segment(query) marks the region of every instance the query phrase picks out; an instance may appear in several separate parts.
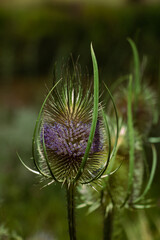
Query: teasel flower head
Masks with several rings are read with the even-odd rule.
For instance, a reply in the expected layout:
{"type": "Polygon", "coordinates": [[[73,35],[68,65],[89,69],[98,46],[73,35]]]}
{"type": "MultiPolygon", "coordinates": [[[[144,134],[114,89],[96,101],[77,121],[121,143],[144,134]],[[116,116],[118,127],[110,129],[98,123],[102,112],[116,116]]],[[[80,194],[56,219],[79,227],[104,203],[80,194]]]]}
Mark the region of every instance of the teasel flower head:
{"type": "MultiPolygon", "coordinates": [[[[154,123],[156,122],[158,114],[157,99],[157,95],[156,93],[142,77],[143,77],[143,70],[144,72],[143,61],[141,65],[140,62],[138,52],[135,43],[130,39],[128,39],[129,42],[131,46],[133,54],[133,70],[132,77],[133,81],[132,86],[132,95],[131,104],[133,116],[134,126],[137,131],[145,138],[147,137],[154,123]]],[[[127,119],[128,117],[127,112],[128,100],[127,95],[128,97],[128,91],[127,87],[129,85],[127,84],[126,83],[131,75],[127,75],[119,78],[112,87],[114,99],[117,107],[118,114],[123,120],[123,121],[127,123],[127,119]]],[[[108,113],[112,115],[112,110],[108,113]]]]}
{"type": "MultiPolygon", "coordinates": [[[[154,124],[154,120],[156,116],[157,112],[157,100],[156,93],[146,84],[142,84],[141,89],[137,96],[135,94],[133,90],[132,103],[132,108],[133,112],[134,124],[135,127],[142,135],[147,136],[149,133],[153,124],[154,124]],[[136,102],[136,107],[135,105],[136,102]]],[[[118,113],[118,115],[122,118],[124,122],[127,122],[127,88],[126,86],[122,87],[122,85],[115,93],[114,95],[114,99],[117,107],[118,113]]],[[[108,113],[111,114],[111,112],[108,113]]]]}
{"type": "Polygon", "coordinates": [[[88,79],[83,77],[77,65],[74,65],[74,70],[71,74],[68,69],[62,74],[62,78],[58,81],[54,85],[47,95],[42,105],[36,124],[33,136],[32,149],[33,160],[36,168],[36,171],[26,167],[31,171],[41,175],[45,179],[50,179],[58,182],[70,184],[79,182],[87,184],[100,178],[104,173],[109,163],[111,150],[109,144],[104,144],[107,135],[109,134],[107,128],[107,120],[104,116],[104,113],[102,105],[99,101],[99,85],[98,68],[94,52],[91,45],[91,52],[93,64],[94,76],[94,81],[93,88],[88,79]],[[35,152],[38,152],[38,160],[35,153],[35,152]]]}
{"type": "MultiPolygon", "coordinates": [[[[152,162],[153,160],[151,171],[149,177],[148,175],[148,180],[147,184],[144,178],[144,174],[146,169],[147,164],[146,166],[145,152],[143,148],[143,135],[134,125],[134,112],[132,104],[133,85],[132,76],[130,76],[129,79],[127,99],[127,128],[126,134],[123,135],[124,140],[120,142],[124,143],[126,139],[128,147],[128,150],[125,154],[124,147],[122,152],[119,150],[122,145],[118,146],[117,154],[125,158],[124,163],[122,167],[126,173],[128,172],[129,174],[124,174],[119,171],[117,176],[127,175],[127,179],[122,180],[124,187],[126,182],[127,183],[125,188],[124,188],[126,197],[125,198],[120,206],[120,207],[133,208],[143,208],[152,206],[152,204],[147,204],[145,197],[149,190],[155,173],[155,168],[157,160],[155,147],[153,145],[151,146],[152,150],[152,162]],[[145,189],[143,188],[146,183],[145,189]]],[[[112,185],[112,179],[111,182],[112,185]]]]}
{"type": "Polygon", "coordinates": [[[132,174],[132,183],[130,187],[130,190],[128,194],[128,198],[126,204],[127,208],[130,204],[131,206],[132,201],[140,195],[144,178],[144,169],[145,165],[144,163],[142,143],[142,139],[138,132],[134,129],[134,136],[133,134],[134,141],[131,147],[130,142],[130,136],[129,132],[130,132],[129,126],[122,121],[120,120],[121,124],[119,132],[119,137],[118,141],[117,146],[116,156],[112,166],[114,169],[120,165],[121,163],[121,166],[117,172],[118,173],[114,174],[108,179],[109,189],[111,189],[111,192],[109,193],[108,189],[104,189],[104,192],[115,206],[117,207],[121,207],[121,206],[125,200],[128,189],[129,179],[129,175],[132,174]],[[132,159],[130,159],[130,154],[131,148],[133,153],[132,159]],[[134,165],[132,170],[130,165],[134,165]],[[113,198],[113,203],[112,201],[113,198]]]}
{"type": "MultiPolygon", "coordinates": [[[[89,86],[85,85],[85,90],[81,83],[81,79],[77,82],[78,73],[77,72],[72,75],[66,76],[62,80],[63,85],[59,84],[59,88],[55,89],[52,95],[47,102],[43,110],[42,121],[40,128],[39,144],[40,164],[45,174],[49,175],[51,170],[53,172],[56,179],[61,182],[67,181],[68,182],[72,181],[76,176],[80,167],[86,149],[91,127],[93,111],[93,95],[89,86]],[[45,159],[45,150],[48,157],[48,161],[50,166],[50,170],[49,169],[45,159]],[[43,148],[45,143],[45,149],[43,148]]],[[[104,157],[104,147],[103,143],[104,139],[102,118],[99,112],[94,135],[85,169],[80,180],[89,180],[94,173],[96,171],[101,168],[104,157]]]]}

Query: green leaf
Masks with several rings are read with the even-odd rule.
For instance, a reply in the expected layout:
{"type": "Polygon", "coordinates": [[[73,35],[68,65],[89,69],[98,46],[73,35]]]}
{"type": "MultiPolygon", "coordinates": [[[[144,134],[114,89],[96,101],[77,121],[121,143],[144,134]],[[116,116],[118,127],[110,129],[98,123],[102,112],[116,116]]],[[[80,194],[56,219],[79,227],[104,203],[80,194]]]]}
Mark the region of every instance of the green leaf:
{"type": "Polygon", "coordinates": [[[134,85],[135,95],[137,99],[137,96],[140,92],[141,87],[140,84],[141,84],[140,81],[140,68],[139,57],[137,49],[135,44],[132,39],[129,38],[127,39],[131,46],[133,54],[134,66],[134,79],[135,87],[134,85]]]}
{"type": "Polygon", "coordinates": [[[98,202],[96,202],[90,206],[88,210],[87,214],[89,214],[93,212],[100,207],[100,203],[98,202]]]}
{"type": "Polygon", "coordinates": [[[151,143],[160,143],[160,137],[151,137],[147,140],[151,143]]]}
{"type": "Polygon", "coordinates": [[[98,175],[93,176],[93,178],[92,178],[88,181],[81,183],[83,184],[87,184],[94,181],[95,180],[101,177],[106,170],[110,160],[111,152],[111,141],[110,132],[108,124],[107,119],[104,113],[103,108],[102,109],[102,115],[104,120],[104,124],[107,136],[108,136],[108,143],[109,147],[108,152],[108,156],[106,162],[102,168],[102,169],[99,170],[97,174],[98,175]]]}
{"type": "Polygon", "coordinates": [[[58,181],[54,175],[52,170],[50,166],[50,163],[49,162],[47,153],[44,139],[44,130],[43,132],[43,147],[44,155],[48,168],[51,175],[54,180],[58,182],[58,181]]]}
{"type": "Polygon", "coordinates": [[[134,209],[148,209],[154,207],[156,207],[156,204],[152,203],[154,204],[136,204],[131,207],[134,209]]]}
{"type": "MultiPolygon", "coordinates": [[[[122,76],[115,81],[111,86],[110,88],[110,92],[112,92],[113,93],[116,89],[117,91],[117,89],[120,85],[122,83],[125,81],[128,81],[129,75],[124,75],[126,76],[122,76]]],[[[110,97],[109,95],[108,95],[106,99],[107,105],[110,97]]]]}
{"type": "Polygon", "coordinates": [[[36,171],[27,166],[23,161],[18,153],[16,153],[23,166],[31,172],[34,173],[38,175],[40,174],[39,171],[36,171]]]}
{"type": "MultiPolygon", "coordinates": [[[[93,181],[98,179],[103,175],[107,168],[111,159],[113,158],[116,152],[116,150],[119,134],[119,128],[118,115],[115,103],[112,95],[105,83],[104,82],[105,87],[107,90],[109,94],[109,98],[110,97],[114,108],[116,119],[116,128],[117,126],[116,138],[112,152],[111,151],[111,141],[110,132],[108,124],[107,119],[104,113],[103,108],[102,109],[102,115],[104,120],[104,124],[106,132],[106,133],[108,136],[108,141],[109,139],[108,145],[109,143],[109,149],[108,156],[106,162],[102,168],[97,174],[97,175],[93,177],[93,178],[86,182],[83,182],[83,184],[87,184],[93,181]]],[[[107,176],[111,175],[116,172],[119,168],[119,167],[114,170],[114,171],[107,175],[107,176]]],[[[121,164],[120,165],[121,167],[121,164]]]]}
{"type": "Polygon", "coordinates": [[[123,163],[124,159],[123,159],[117,168],[105,175],[101,176],[101,178],[109,177],[110,176],[117,172],[119,170],[123,163]]]}
{"type": "Polygon", "coordinates": [[[81,203],[83,204],[80,204],[75,208],[80,209],[86,207],[88,205],[85,203],[81,203]]]}
{"type": "Polygon", "coordinates": [[[119,136],[119,125],[118,114],[115,102],[114,101],[113,97],[109,89],[105,83],[104,84],[104,85],[106,89],[107,90],[113,105],[114,110],[116,119],[116,137],[115,141],[111,155],[111,158],[113,158],[116,152],[117,145],[119,136]]]}
{"type": "Polygon", "coordinates": [[[38,117],[36,121],[36,122],[33,135],[32,140],[32,155],[35,166],[38,172],[45,177],[50,178],[50,176],[44,173],[39,166],[36,160],[35,155],[35,151],[36,137],[37,131],[40,124],[41,119],[41,115],[44,107],[46,103],[46,102],[54,89],[58,84],[61,80],[61,78],[51,89],[45,99],[43,103],[39,112],[38,117]]]}
{"type": "Polygon", "coordinates": [[[151,185],[152,184],[156,169],[157,163],[157,155],[155,146],[153,144],[151,145],[152,149],[152,152],[153,156],[152,154],[153,160],[152,167],[150,175],[148,182],[144,191],[133,203],[136,203],[142,200],[142,198],[143,200],[146,194],[147,194],[150,189],[151,185]]]}
{"type": "Polygon", "coordinates": [[[75,183],[81,176],[84,170],[90,150],[93,140],[95,132],[98,116],[98,112],[99,94],[99,80],[98,67],[96,57],[91,43],[91,53],[93,65],[94,77],[94,101],[93,114],[91,128],[88,140],[86,149],[81,163],[80,167],[76,176],[74,180],[75,183]]]}
{"type": "MultiPolygon", "coordinates": [[[[108,133],[109,143],[108,142],[109,146],[109,151],[108,158],[102,170],[98,175],[96,178],[97,179],[101,177],[107,169],[108,166],[111,159],[114,158],[114,154],[115,156],[118,141],[119,133],[119,125],[117,109],[112,95],[106,84],[104,82],[104,85],[108,93],[113,105],[116,118],[116,137],[112,152],[111,153],[110,155],[110,151],[111,145],[110,147],[111,142],[110,137],[110,133],[108,125],[106,116],[105,116],[103,111],[102,114],[103,112],[103,117],[105,125],[106,132],[108,133]]],[[[108,176],[111,175],[116,172],[119,168],[119,166],[117,169],[112,172],[108,174],[108,176]]]]}

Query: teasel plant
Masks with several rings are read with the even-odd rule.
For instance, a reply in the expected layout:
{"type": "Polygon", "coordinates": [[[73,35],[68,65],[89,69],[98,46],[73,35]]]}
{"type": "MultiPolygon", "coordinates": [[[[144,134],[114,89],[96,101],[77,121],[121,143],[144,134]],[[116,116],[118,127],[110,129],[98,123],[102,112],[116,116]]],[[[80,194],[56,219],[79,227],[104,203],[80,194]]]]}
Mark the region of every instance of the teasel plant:
{"type": "MultiPolygon", "coordinates": [[[[93,187],[93,184],[99,184],[101,180],[106,176],[106,171],[115,152],[118,139],[118,119],[115,105],[111,93],[105,84],[105,88],[109,95],[113,105],[116,115],[116,135],[113,149],[111,149],[111,136],[108,125],[108,121],[104,109],[104,103],[100,102],[99,85],[99,77],[97,60],[91,43],[91,54],[93,66],[93,84],[88,83],[89,79],[83,81],[83,77],[76,64],[72,74],[67,70],[60,80],[57,81],[48,93],[41,107],[35,126],[32,142],[32,158],[36,169],[32,169],[26,165],[19,155],[18,156],[23,165],[30,171],[40,176],[42,180],[48,180],[48,185],[52,183],[59,183],[66,188],[67,198],[68,223],[70,240],[76,240],[75,205],[75,195],[77,186],[82,185],[89,185],[93,187]]],[[[108,174],[112,174],[119,169],[118,168],[108,174]]]]}
{"type": "MultiPolygon", "coordinates": [[[[120,78],[115,84],[112,89],[113,90],[119,86],[121,82],[126,81],[126,79],[129,79],[129,84],[122,87],[120,86],[113,96],[116,104],[119,117],[122,118],[123,124],[127,124],[127,130],[128,154],[129,164],[128,193],[126,199],[122,205],[124,206],[127,202],[127,198],[129,201],[130,207],[132,202],[136,203],[140,202],[146,194],[150,187],[147,185],[145,190],[141,197],[137,195],[140,194],[140,187],[143,182],[143,175],[146,168],[148,169],[146,158],[145,156],[144,145],[148,146],[151,142],[151,146],[153,154],[153,163],[149,180],[149,186],[152,181],[155,172],[156,164],[157,160],[156,149],[153,144],[159,141],[159,138],[150,138],[149,135],[151,129],[156,122],[158,116],[157,97],[155,91],[149,87],[149,84],[145,83],[142,78],[143,76],[144,66],[140,67],[140,63],[138,51],[135,44],[132,39],[129,38],[128,41],[131,47],[133,54],[133,62],[134,70],[133,74],[120,78]],[[129,188],[132,188],[132,193],[129,198],[130,193],[129,188]]],[[[138,205],[133,204],[132,208],[133,207],[138,207],[138,205]]]]}
{"type": "MultiPolygon", "coordinates": [[[[109,88],[112,93],[118,114],[119,130],[119,137],[117,143],[116,151],[106,173],[111,171],[119,165],[121,161],[123,162],[119,170],[114,174],[104,178],[101,184],[101,187],[97,188],[97,192],[93,192],[92,188],[88,191],[86,186],[79,187],[80,196],[83,203],[79,204],[79,208],[84,207],[88,207],[90,212],[100,208],[102,212],[104,221],[104,240],[117,239],[125,239],[125,233],[126,229],[122,225],[124,215],[124,211],[149,208],[155,205],[154,200],[145,198],[151,187],[155,173],[157,161],[157,155],[154,143],[159,142],[160,138],[149,137],[150,130],[153,125],[158,114],[156,111],[157,105],[156,98],[156,94],[147,84],[142,82],[142,71],[140,71],[140,63],[137,49],[135,43],[130,39],[128,39],[132,49],[133,55],[134,73],[120,78],[109,88]],[[150,144],[152,151],[152,164],[149,174],[149,167],[144,149],[144,145],[148,147],[150,144]],[[149,180],[145,181],[146,175],[149,180]]],[[[109,104],[108,105],[109,127],[111,132],[114,133],[115,126],[114,125],[114,113],[109,104]]],[[[111,149],[115,140],[114,138],[114,134],[112,134],[111,143],[111,149]]],[[[108,96],[106,102],[110,102],[108,96]]]]}
{"type": "MultiPolygon", "coordinates": [[[[132,193],[130,198],[129,198],[129,193],[123,204],[124,206],[127,202],[127,198],[131,200],[130,201],[130,206],[135,207],[141,207],[136,204],[131,204],[132,203],[137,203],[141,201],[147,193],[151,185],[152,180],[155,173],[157,158],[156,149],[153,144],[160,141],[160,138],[149,137],[150,130],[157,121],[159,115],[158,110],[157,96],[155,91],[149,87],[149,84],[145,82],[143,78],[144,67],[145,63],[140,66],[139,54],[135,44],[132,39],[129,38],[128,41],[131,47],[133,54],[133,63],[134,69],[133,74],[128,76],[129,80],[128,86],[120,87],[118,91],[114,95],[113,93],[116,104],[119,116],[123,119],[123,123],[127,124],[128,131],[129,163],[129,185],[132,189],[132,193]],[[151,173],[145,190],[141,197],[137,195],[140,194],[140,186],[142,186],[143,180],[144,171],[148,172],[148,166],[145,154],[144,146],[147,146],[151,145],[153,156],[153,160],[152,164],[151,173]],[[139,148],[138,150],[136,146],[138,141],[139,148]]],[[[120,79],[119,81],[123,81],[126,80],[126,76],[120,79]]],[[[113,88],[118,84],[116,82],[113,88]]],[[[147,206],[150,207],[149,203],[147,206]]]]}

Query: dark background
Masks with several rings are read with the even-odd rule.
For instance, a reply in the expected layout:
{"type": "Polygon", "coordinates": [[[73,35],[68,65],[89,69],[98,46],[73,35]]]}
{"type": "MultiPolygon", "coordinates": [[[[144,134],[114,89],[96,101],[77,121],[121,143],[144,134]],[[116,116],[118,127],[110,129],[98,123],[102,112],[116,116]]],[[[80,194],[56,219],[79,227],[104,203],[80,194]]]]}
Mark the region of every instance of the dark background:
{"type": "MultiPolygon", "coordinates": [[[[92,77],[92,65],[90,53],[90,45],[92,41],[97,57],[101,80],[105,81],[109,86],[118,78],[129,73],[133,69],[131,49],[127,41],[128,36],[134,40],[138,49],[141,62],[146,56],[147,64],[144,76],[146,81],[156,90],[159,97],[160,67],[160,7],[158,3],[152,4],[148,1],[119,1],[115,1],[113,6],[101,1],[90,1],[83,3],[77,2],[63,2],[37,1],[33,4],[29,2],[4,1],[0,2],[0,231],[4,230],[4,226],[10,233],[15,232],[24,239],[48,240],[53,239],[68,239],[65,194],[65,190],[58,185],[54,185],[41,189],[44,184],[39,184],[39,179],[25,169],[19,161],[16,155],[17,150],[28,165],[32,167],[31,152],[31,142],[35,121],[46,91],[46,84],[50,86],[53,76],[53,68],[55,61],[57,65],[57,77],[59,76],[63,62],[67,61],[71,54],[75,60],[80,56],[79,61],[83,70],[87,69],[92,77]]],[[[128,236],[129,240],[139,239],[151,240],[160,238],[160,211],[159,207],[140,212],[134,226],[130,225],[131,231],[128,236]]],[[[86,209],[77,210],[77,226],[79,239],[97,240],[102,238],[101,212],[96,212],[86,216],[86,209]]],[[[160,181],[159,176],[159,162],[150,195],[155,201],[160,202],[159,185],[160,181]]],[[[160,131],[158,123],[152,130],[151,136],[159,136],[160,131]]],[[[159,152],[159,143],[156,148],[159,152]]]]}

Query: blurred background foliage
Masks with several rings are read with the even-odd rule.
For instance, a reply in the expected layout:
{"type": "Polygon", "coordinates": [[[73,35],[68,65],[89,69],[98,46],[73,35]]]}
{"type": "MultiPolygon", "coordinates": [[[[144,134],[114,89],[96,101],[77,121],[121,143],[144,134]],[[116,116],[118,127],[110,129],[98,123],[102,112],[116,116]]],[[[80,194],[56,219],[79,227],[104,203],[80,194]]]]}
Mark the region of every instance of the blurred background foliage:
{"type": "MultiPolygon", "coordinates": [[[[8,239],[49,240],[53,239],[64,240],[68,239],[67,231],[65,193],[59,186],[52,185],[46,188],[41,189],[45,184],[38,184],[38,179],[21,165],[16,155],[16,150],[28,164],[32,167],[31,154],[31,141],[36,117],[46,91],[46,84],[50,87],[53,76],[53,66],[56,61],[57,73],[57,78],[60,74],[62,64],[69,59],[71,53],[75,61],[79,55],[79,61],[83,70],[87,69],[92,76],[92,69],[89,44],[92,40],[98,61],[100,73],[100,79],[106,82],[109,86],[119,77],[129,73],[132,68],[132,55],[130,47],[126,40],[129,36],[135,41],[140,55],[140,60],[147,60],[147,66],[145,72],[145,78],[153,88],[157,90],[159,97],[160,67],[160,6],[157,1],[122,1],[73,1],[33,1],[0,1],[0,239],[8,239]]],[[[130,211],[131,222],[127,223],[127,236],[129,240],[139,239],[143,240],[160,239],[160,208],[159,175],[160,167],[159,162],[150,195],[158,202],[158,207],[136,213],[130,211]]],[[[87,216],[84,208],[78,212],[77,226],[79,239],[97,240],[102,238],[101,213],[97,211],[87,216]]],[[[157,136],[160,132],[159,123],[152,130],[151,136],[157,136]]],[[[160,145],[156,144],[158,150],[160,145]]]]}

